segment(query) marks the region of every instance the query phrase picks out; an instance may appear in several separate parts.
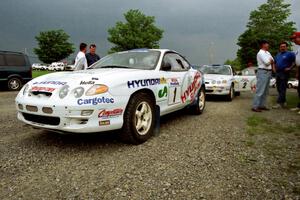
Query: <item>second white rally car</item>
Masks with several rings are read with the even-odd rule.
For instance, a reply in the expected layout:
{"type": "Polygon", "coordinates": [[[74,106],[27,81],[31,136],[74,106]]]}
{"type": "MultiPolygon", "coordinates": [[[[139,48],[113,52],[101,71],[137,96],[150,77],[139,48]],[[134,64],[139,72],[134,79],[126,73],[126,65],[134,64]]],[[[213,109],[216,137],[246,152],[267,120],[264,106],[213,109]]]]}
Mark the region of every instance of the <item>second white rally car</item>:
{"type": "Polygon", "coordinates": [[[157,50],[139,49],[111,54],[92,65],[92,69],[72,72],[60,72],[48,74],[34,79],[25,85],[16,97],[16,105],[18,112],[18,119],[32,126],[56,131],[81,133],[98,132],[119,129],[124,129],[119,132],[125,141],[136,144],[144,142],[153,134],[156,121],[158,117],[187,107],[195,114],[201,114],[205,106],[205,86],[201,72],[192,68],[187,60],[179,54],[170,50],[157,50]]]}
{"type": "Polygon", "coordinates": [[[202,65],[204,66],[196,67],[197,69],[204,73],[205,84],[206,88],[206,95],[216,95],[225,96],[228,101],[231,101],[235,95],[239,95],[243,91],[247,91],[254,90],[256,83],[256,79],[255,75],[249,74],[244,71],[246,73],[237,76],[230,65],[202,65]]]}

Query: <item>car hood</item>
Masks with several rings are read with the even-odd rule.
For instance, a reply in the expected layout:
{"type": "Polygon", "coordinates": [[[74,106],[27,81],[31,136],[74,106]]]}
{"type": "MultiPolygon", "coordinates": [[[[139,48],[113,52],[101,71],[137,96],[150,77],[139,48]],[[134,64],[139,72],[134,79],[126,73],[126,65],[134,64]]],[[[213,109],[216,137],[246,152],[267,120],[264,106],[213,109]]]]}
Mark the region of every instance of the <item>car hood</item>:
{"type": "Polygon", "coordinates": [[[75,86],[81,85],[81,86],[97,84],[110,84],[114,82],[113,80],[120,80],[124,79],[128,80],[128,78],[132,76],[134,77],[138,74],[142,73],[146,70],[132,69],[109,68],[99,69],[84,70],[69,72],[62,72],[50,73],[46,75],[41,76],[34,79],[29,83],[32,85],[50,85],[56,88],[64,85],[75,86]]]}
{"type": "Polygon", "coordinates": [[[228,80],[232,78],[232,77],[231,75],[227,75],[213,74],[204,74],[204,76],[205,80],[209,81],[210,80],[228,80]]]}

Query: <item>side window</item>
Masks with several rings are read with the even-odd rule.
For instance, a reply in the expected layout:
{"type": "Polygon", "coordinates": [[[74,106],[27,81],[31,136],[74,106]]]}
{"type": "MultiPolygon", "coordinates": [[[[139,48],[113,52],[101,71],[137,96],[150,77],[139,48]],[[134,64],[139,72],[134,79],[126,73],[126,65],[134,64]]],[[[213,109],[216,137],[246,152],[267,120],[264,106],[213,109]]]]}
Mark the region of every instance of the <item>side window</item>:
{"type": "Polygon", "coordinates": [[[25,60],[23,55],[7,54],[4,56],[6,57],[7,65],[10,66],[24,66],[26,65],[25,60]]]}
{"type": "Polygon", "coordinates": [[[5,66],[5,64],[4,55],[1,55],[0,53],[0,66],[5,66]]]}
{"type": "Polygon", "coordinates": [[[181,57],[177,54],[173,53],[170,53],[166,54],[164,58],[164,62],[167,62],[171,64],[171,71],[184,71],[188,70],[189,66],[189,64],[181,57]]]}

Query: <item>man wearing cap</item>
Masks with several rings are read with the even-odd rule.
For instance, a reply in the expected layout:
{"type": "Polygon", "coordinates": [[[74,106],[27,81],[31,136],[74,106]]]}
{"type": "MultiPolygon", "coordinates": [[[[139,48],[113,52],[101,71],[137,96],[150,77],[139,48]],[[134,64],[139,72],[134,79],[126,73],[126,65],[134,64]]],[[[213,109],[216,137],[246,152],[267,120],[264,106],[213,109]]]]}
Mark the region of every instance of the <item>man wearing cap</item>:
{"type": "MultiPolygon", "coordinates": [[[[296,78],[298,79],[298,83],[300,82],[300,32],[295,32],[291,37],[291,38],[295,44],[296,45],[296,49],[295,53],[296,57],[295,61],[296,67],[296,78]]],[[[298,114],[300,114],[300,86],[298,85],[298,90],[297,88],[298,93],[299,101],[298,99],[298,104],[296,108],[293,108],[290,110],[294,111],[298,111],[298,114]]]]}
{"type": "Polygon", "coordinates": [[[284,108],[286,103],[286,92],[288,84],[289,74],[294,65],[295,59],[295,54],[292,52],[288,51],[288,43],[286,42],[281,42],[279,48],[280,52],[276,55],[275,59],[276,75],[276,84],[278,93],[277,104],[271,108],[277,109],[280,108],[284,108]]]}
{"type": "Polygon", "coordinates": [[[258,66],[257,75],[256,93],[253,101],[252,110],[254,112],[261,112],[264,110],[269,110],[266,106],[266,102],[269,89],[269,83],[271,78],[272,72],[273,70],[275,73],[274,65],[274,61],[272,56],[269,52],[269,45],[268,41],[264,40],[260,41],[260,48],[261,48],[257,55],[257,62],[258,66]]]}

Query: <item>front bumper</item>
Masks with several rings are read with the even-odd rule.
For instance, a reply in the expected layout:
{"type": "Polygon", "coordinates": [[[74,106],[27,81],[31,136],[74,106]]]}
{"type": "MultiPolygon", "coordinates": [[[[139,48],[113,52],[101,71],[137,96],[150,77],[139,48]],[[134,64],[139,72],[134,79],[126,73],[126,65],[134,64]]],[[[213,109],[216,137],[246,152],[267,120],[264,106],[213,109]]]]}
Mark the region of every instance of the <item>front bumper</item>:
{"type": "MultiPolygon", "coordinates": [[[[18,97],[16,99],[16,106],[18,113],[17,115],[18,119],[25,123],[33,126],[39,128],[47,129],[62,132],[85,133],[99,132],[120,129],[123,124],[123,115],[128,101],[127,97],[120,96],[114,99],[114,103],[91,105],[79,105],[75,99],[72,101],[64,100],[58,101],[48,100],[36,97],[18,97]],[[103,116],[99,117],[99,112],[105,110],[110,111],[115,109],[120,109],[123,111],[117,115],[111,116],[103,116]]],[[[112,98],[109,94],[105,98],[112,98]]]]}
{"type": "Polygon", "coordinates": [[[230,86],[210,85],[206,84],[206,94],[209,95],[228,95],[230,92],[230,86]]]}

